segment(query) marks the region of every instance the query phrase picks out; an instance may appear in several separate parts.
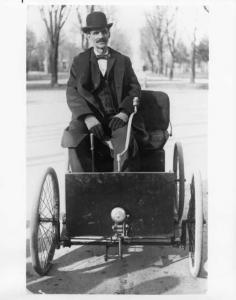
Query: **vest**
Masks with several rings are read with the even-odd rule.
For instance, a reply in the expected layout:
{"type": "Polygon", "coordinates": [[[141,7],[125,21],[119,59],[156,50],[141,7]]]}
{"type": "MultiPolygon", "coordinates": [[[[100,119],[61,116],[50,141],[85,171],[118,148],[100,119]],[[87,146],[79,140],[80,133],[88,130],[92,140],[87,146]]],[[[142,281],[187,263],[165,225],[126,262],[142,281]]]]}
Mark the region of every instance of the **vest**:
{"type": "Polygon", "coordinates": [[[104,76],[102,74],[100,70],[100,84],[93,94],[98,103],[101,110],[104,114],[106,116],[117,114],[119,112],[118,103],[116,95],[114,79],[113,74],[113,69],[109,74],[109,81],[107,77],[107,71],[104,76]]]}

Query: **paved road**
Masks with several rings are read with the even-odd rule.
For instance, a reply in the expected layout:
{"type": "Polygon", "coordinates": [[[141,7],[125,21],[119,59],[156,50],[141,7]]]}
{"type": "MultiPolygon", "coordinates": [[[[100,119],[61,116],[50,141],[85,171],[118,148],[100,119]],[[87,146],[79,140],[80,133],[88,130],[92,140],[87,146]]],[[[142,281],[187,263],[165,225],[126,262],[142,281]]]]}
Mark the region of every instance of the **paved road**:
{"type": "MultiPolygon", "coordinates": [[[[49,276],[44,278],[39,278],[31,269],[29,255],[27,259],[27,273],[28,289],[35,293],[109,293],[126,294],[201,293],[206,290],[206,280],[202,278],[198,279],[192,279],[188,272],[187,252],[179,249],[169,249],[158,247],[131,247],[127,249],[125,257],[122,261],[112,260],[104,264],[103,255],[104,247],[88,247],[82,246],[69,249],[60,249],[56,254],[55,264],[49,276]]],[[[66,104],[64,90],[28,90],[27,95],[27,113],[28,117],[27,136],[27,220],[30,219],[31,206],[37,197],[40,180],[45,170],[48,166],[54,167],[58,175],[60,185],[61,203],[62,211],[64,211],[64,173],[66,169],[67,154],[65,150],[59,147],[62,131],[69,121],[70,114],[66,104]]],[[[168,93],[171,103],[171,117],[174,136],[170,139],[165,148],[166,152],[166,170],[172,170],[173,145],[176,140],[183,143],[186,178],[190,179],[192,171],[200,168],[203,179],[207,180],[207,89],[176,88],[163,84],[158,89],[168,93]]],[[[205,208],[207,198],[205,194],[205,208]]]]}

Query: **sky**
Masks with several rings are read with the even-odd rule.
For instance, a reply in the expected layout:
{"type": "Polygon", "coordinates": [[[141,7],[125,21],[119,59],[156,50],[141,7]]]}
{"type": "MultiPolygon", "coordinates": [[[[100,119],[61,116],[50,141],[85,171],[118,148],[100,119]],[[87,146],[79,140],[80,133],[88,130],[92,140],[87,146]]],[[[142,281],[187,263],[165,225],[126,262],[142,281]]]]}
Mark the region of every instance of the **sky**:
{"type": "MultiPolygon", "coordinates": [[[[199,34],[201,36],[208,34],[209,14],[204,10],[202,6],[193,5],[189,6],[183,5],[178,7],[177,24],[180,29],[179,35],[180,33],[181,38],[185,39],[185,35],[190,33],[194,23],[197,23],[199,34]]],[[[124,6],[120,5],[114,7],[117,11],[117,20],[119,27],[123,28],[127,33],[129,32],[133,35],[133,32],[138,31],[145,23],[145,13],[152,11],[153,7],[149,5],[141,6],[140,5],[134,6],[124,6]]],[[[39,6],[35,5],[30,5],[32,6],[28,6],[27,15],[27,25],[35,31],[38,37],[42,36],[45,29],[39,13],[39,6]]],[[[67,30],[71,27],[73,23],[76,23],[76,16],[72,12],[64,28],[67,30]]]]}
{"type": "MultiPolygon", "coordinates": [[[[122,5],[115,6],[116,14],[116,19],[114,20],[108,18],[108,22],[117,22],[117,26],[121,29],[128,38],[132,49],[132,60],[137,67],[137,68],[141,68],[140,51],[140,28],[145,25],[145,14],[149,13],[153,10],[153,6],[147,5],[126,6],[122,5]]],[[[176,24],[178,35],[185,43],[185,44],[190,46],[193,33],[194,24],[197,24],[197,39],[200,40],[203,36],[208,36],[209,22],[209,14],[204,10],[202,5],[189,5],[191,6],[183,5],[178,7],[178,10],[176,24]]],[[[35,32],[38,40],[42,39],[45,35],[45,26],[42,21],[39,11],[39,6],[35,5],[30,5],[27,10],[27,26],[35,32]]],[[[70,39],[75,39],[79,31],[75,29],[78,23],[75,12],[72,10],[70,15],[63,29],[64,34],[70,39]]]]}

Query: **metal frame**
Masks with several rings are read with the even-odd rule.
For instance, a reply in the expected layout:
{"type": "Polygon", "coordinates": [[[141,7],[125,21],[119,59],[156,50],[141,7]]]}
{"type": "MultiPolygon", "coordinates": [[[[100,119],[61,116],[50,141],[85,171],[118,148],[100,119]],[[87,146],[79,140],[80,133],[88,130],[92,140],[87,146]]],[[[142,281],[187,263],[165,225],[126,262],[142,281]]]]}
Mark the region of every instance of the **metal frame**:
{"type": "MultiPolygon", "coordinates": [[[[185,249],[186,245],[187,227],[189,220],[182,220],[181,225],[176,221],[175,224],[173,234],[156,236],[138,236],[132,237],[122,234],[115,235],[108,237],[98,236],[94,237],[90,236],[69,236],[66,229],[66,217],[64,214],[63,221],[63,226],[62,233],[60,239],[60,245],[64,247],[70,247],[73,245],[102,245],[106,247],[105,256],[105,262],[108,258],[108,249],[111,247],[118,247],[118,255],[121,260],[123,252],[122,250],[123,246],[140,245],[151,245],[164,246],[181,247],[185,249]],[[178,233],[176,236],[176,231],[178,233]]],[[[121,226],[125,226],[125,222],[124,224],[121,226]]]]}

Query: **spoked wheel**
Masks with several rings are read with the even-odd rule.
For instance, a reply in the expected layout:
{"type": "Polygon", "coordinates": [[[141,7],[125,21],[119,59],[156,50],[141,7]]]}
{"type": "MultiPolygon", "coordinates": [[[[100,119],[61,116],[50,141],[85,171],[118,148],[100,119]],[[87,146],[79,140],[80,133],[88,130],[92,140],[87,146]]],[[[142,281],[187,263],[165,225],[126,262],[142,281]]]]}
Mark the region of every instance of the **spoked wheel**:
{"type": "Polygon", "coordinates": [[[188,230],[189,244],[189,262],[190,272],[194,277],[198,276],[200,271],[202,258],[203,234],[203,202],[202,185],[200,173],[193,175],[190,187],[190,192],[191,196],[189,204],[189,209],[187,219],[188,230]]]}
{"type": "Polygon", "coordinates": [[[53,168],[48,168],[43,178],[41,185],[38,199],[34,206],[31,223],[31,250],[32,264],[36,272],[40,275],[45,275],[49,271],[56,247],[59,248],[60,242],[60,233],[59,210],[59,188],[57,176],[53,168]]]}
{"type": "Polygon", "coordinates": [[[185,184],[184,165],[183,152],[181,143],[175,143],[174,149],[173,166],[173,171],[175,175],[175,195],[174,209],[174,213],[177,218],[178,221],[180,221],[182,217],[183,213],[184,204],[185,192],[185,184]]]}

